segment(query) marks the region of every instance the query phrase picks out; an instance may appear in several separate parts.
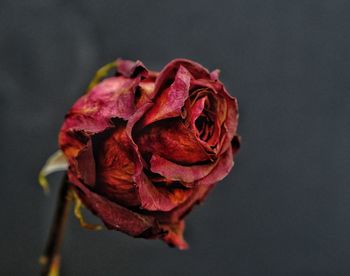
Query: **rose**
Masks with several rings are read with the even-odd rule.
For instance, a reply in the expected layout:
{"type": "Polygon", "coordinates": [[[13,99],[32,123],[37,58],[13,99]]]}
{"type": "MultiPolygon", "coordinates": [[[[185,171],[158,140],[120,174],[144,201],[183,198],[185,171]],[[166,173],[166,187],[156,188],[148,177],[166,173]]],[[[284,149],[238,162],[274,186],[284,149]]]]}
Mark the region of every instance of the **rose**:
{"type": "Polygon", "coordinates": [[[135,237],[160,238],[169,244],[182,249],[188,247],[183,238],[184,223],[183,219],[195,204],[201,202],[214,185],[228,174],[233,165],[233,157],[239,146],[239,140],[236,134],[238,119],[238,109],[236,99],[230,96],[223,85],[218,79],[218,70],[210,73],[203,66],[189,60],[179,59],[170,62],[160,73],[148,71],[140,61],[135,62],[120,60],[116,62],[116,75],[105,79],[78,100],[67,114],[59,135],[59,144],[69,163],[68,177],[84,204],[103,221],[108,228],[118,230],[135,237]]]}

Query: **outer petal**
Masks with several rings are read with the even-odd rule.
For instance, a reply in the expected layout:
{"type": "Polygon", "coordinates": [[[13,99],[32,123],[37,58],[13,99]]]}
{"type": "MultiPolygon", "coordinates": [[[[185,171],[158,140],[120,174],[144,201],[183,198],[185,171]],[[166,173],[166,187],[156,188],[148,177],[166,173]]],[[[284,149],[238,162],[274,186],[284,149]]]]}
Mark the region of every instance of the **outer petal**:
{"type": "Polygon", "coordinates": [[[78,100],[66,116],[66,118],[61,128],[59,136],[59,143],[60,147],[67,157],[71,165],[75,162],[73,159],[78,156],[79,152],[86,146],[90,136],[103,131],[114,126],[111,119],[117,117],[117,118],[128,119],[135,113],[136,109],[134,103],[134,92],[135,88],[139,82],[139,79],[127,79],[123,77],[114,77],[105,80],[93,88],[89,94],[85,95],[78,100]]]}
{"type": "Polygon", "coordinates": [[[205,177],[197,181],[196,185],[210,185],[214,183],[218,182],[228,175],[234,164],[233,159],[233,152],[231,146],[230,147],[221,157],[218,161],[216,165],[213,169],[210,174],[209,174],[205,177]]]}
{"type": "MultiPolygon", "coordinates": [[[[87,133],[96,133],[102,131],[111,125],[110,119],[115,117],[127,120],[134,114],[137,109],[135,103],[136,102],[135,95],[136,90],[142,79],[148,76],[148,71],[140,61],[134,62],[120,59],[116,61],[117,67],[117,77],[110,77],[97,84],[90,92],[79,99],[73,106],[67,115],[61,131],[83,131],[87,133]]],[[[144,82],[150,84],[142,89],[149,94],[149,88],[153,88],[154,75],[144,82]]]]}
{"type": "Polygon", "coordinates": [[[200,203],[204,200],[207,195],[215,185],[216,184],[212,184],[210,185],[197,185],[193,188],[193,192],[191,196],[183,203],[178,206],[169,212],[163,213],[156,213],[155,216],[156,216],[158,221],[162,224],[175,224],[182,220],[192,209],[195,205],[200,203]]]}
{"type": "Polygon", "coordinates": [[[167,233],[162,239],[171,246],[177,247],[177,248],[182,250],[187,249],[188,249],[188,245],[184,239],[183,236],[184,231],[185,227],[185,223],[183,220],[177,223],[166,225],[161,225],[162,229],[166,230],[167,233]]]}
{"type": "Polygon", "coordinates": [[[135,173],[135,162],[138,162],[132,143],[126,132],[126,124],[123,122],[119,122],[119,127],[116,128],[108,133],[94,137],[96,150],[97,170],[97,189],[99,193],[103,194],[110,199],[126,206],[136,206],[140,205],[135,186],[133,177],[135,173]]]}
{"type": "Polygon", "coordinates": [[[74,175],[70,174],[69,179],[79,190],[79,195],[82,200],[87,207],[95,214],[100,217],[106,226],[110,229],[114,229],[135,237],[139,236],[150,235],[151,232],[153,236],[156,232],[161,232],[154,218],[150,216],[143,215],[136,213],[113,202],[91,191],[78,180],[74,175]]]}
{"type": "Polygon", "coordinates": [[[226,119],[224,123],[224,127],[226,131],[227,135],[226,139],[223,140],[223,143],[222,152],[226,151],[229,147],[229,145],[231,142],[234,136],[237,135],[238,119],[239,116],[238,111],[238,104],[236,98],[230,96],[226,96],[228,108],[227,109],[227,115],[226,119]]]}

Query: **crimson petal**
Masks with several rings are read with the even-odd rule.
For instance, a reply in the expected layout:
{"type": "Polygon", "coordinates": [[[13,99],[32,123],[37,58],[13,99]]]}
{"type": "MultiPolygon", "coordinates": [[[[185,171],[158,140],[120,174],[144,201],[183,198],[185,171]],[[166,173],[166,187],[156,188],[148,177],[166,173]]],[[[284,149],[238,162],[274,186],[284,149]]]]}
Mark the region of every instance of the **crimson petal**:
{"type": "Polygon", "coordinates": [[[216,163],[212,163],[200,165],[185,166],[179,165],[166,159],[159,156],[160,155],[153,154],[150,162],[151,168],[150,166],[150,170],[163,176],[167,179],[175,181],[180,181],[190,183],[200,179],[208,175],[213,169],[216,165],[216,163]]]}
{"type": "Polygon", "coordinates": [[[189,88],[190,84],[191,76],[187,69],[182,66],[180,66],[175,77],[174,81],[168,89],[164,90],[161,94],[156,96],[154,105],[145,115],[141,123],[141,126],[144,127],[154,122],[164,119],[179,116],[181,113],[181,109],[189,95],[189,88]]]}
{"type": "Polygon", "coordinates": [[[194,132],[184,125],[180,118],[173,118],[175,119],[162,120],[144,129],[142,132],[133,134],[142,154],[146,160],[151,158],[151,154],[155,153],[160,156],[164,156],[169,160],[183,165],[187,164],[191,165],[195,163],[202,162],[209,160],[210,158],[209,154],[205,151],[203,147],[195,136],[194,132]]]}
{"type": "Polygon", "coordinates": [[[166,225],[161,225],[162,229],[164,229],[167,233],[162,239],[171,246],[174,246],[181,250],[188,249],[188,245],[184,239],[183,236],[184,231],[185,227],[185,223],[183,220],[177,223],[166,225]]]}
{"type": "Polygon", "coordinates": [[[170,79],[174,78],[180,66],[185,67],[193,77],[193,78],[197,79],[206,78],[210,78],[210,74],[208,70],[198,63],[185,59],[174,59],[166,65],[162,71],[160,72],[156,82],[155,88],[155,92],[154,93],[156,94],[164,88],[167,84],[169,80],[170,79]]]}
{"type": "Polygon", "coordinates": [[[180,204],[186,201],[188,197],[192,196],[193,190],[191,189],[183,189],[167,187],[157,187],[150,181],[146,175],[143,174],[138,177],[136,182],[138,187],[139,196],[142,204],[142,208],[151,211],[161,211],[165,212],[169,211],[173,209],[180,204]]]}
{"type": "Polygon", "coordinates": [[[222,154],[222,155],[211,172],[210,174],[209,174],[205,177],[201,179],[196,182],[196,185],[209,185],[218,182],[228,175],[234,164],[233,159],[233,152],[231,146],[230,147],[225,153],[222,154]]]}
{"type": "Polygon", "coordinates": [[[77,179],[71,174],[69,174],[69,179],[75,186],[79,188],[79,195],[82,200],[87,207],[96,215],[101,218],[105,225],[110,229],[114,229],[136,237],[145,235],[146,233],[153,232],[153,233],[160,232],[160,230],[156,221],[154,217],[139,214],[132,211],[113,202],[91,191],[85,186],[77,179]]]}
{"type": "Polygon", "coordinates": [[[136,76],[147,77],[148,75],[148,71],[144,64],[141,61],[137,60],[136,62],[128,60],[121,59],[117,59],[116,64],[116,66],[117,72],[128,78],[131,78],[136,76]]]}

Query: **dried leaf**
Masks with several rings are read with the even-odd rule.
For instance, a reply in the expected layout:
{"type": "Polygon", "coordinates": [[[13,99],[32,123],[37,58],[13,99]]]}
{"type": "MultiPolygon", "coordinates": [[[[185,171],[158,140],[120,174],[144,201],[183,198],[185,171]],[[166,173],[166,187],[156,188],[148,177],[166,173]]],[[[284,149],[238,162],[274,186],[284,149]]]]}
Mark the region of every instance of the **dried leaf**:
{"type": "Polygon", "coordinates": [[[39,174],[38,180],[40,185],[46,193],[49,192],[49,188],[48,181],[46,177],[50,174],[59,171],[64,171],[68,169],[68,163],[62,151],[60,149],[50,156],[41,170],[39,174]]]}
{"type": "Polygon", "coordinates": [[[111,70],[116,67],[116,61],[109,63],[101,67],[95,74],[95,75],[91,81],[87,89],[87,93],[88,92],[101,81],[101,79],[107,76],[110,70],[111,70]]]}

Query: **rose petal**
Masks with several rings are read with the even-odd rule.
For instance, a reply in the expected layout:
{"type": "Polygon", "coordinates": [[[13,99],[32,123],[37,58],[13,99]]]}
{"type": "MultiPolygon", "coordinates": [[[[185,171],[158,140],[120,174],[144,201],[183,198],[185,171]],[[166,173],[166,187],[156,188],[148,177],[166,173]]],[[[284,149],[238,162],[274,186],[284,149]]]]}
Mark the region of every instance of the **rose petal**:
{"type": "Polygon", "coordinates": [[[95,185],[96,175],[96,167],[94,158],[93,153],[92,142],[90,138],[89,140],[85,147],[81,150],[76,158],[77,164],[77,169],[80,176],[83,180],[86,185],[93,186],[95,185]]]}
{"type": "Polygon", "coordinates": [[[156,82],[155,91],[155,95],[161,91],[167,86],[168,82],[174,78],[180,66],[186,68],[188,72],[192,75],[194,79],[209,78],[210,78],[210,74],[208,70],[198,63],[185,59],[174,59],[165,66],[161,72],[160,72],[156,82]]]}
{"type": "Polygon", "coordinates": [[[179,205],[168,213],[159,213],[155,214],[157,218],[158,221],[162,224],[174,224],[180,221],[191,211],[194,206],[195,205],[200,203],[205,199],[207,195],[215,185],[216,184],[213,184],[209,185],[205,185],[197,186],[193,187],[193,192],[191,196],[183,203],[179,205]]]}
{"type": "Polygon", "coordinates": [[[219,81],[214,81],[210,79],[192,79],[191,82],[191,90],[201,89],[206,88],[211,91],[215,94],[219,94],[222,89],[223,84],[219,81]]]}
{"type": "Polygon", "coordinates": [[[156,96],[154,105],[145,115],[141,123],[141,126],[144,127],[154,122],[164,119],[179,116],[181,113],[181,109],[184,105],[184,103],[188,97],[189,93],[189,88],[191,77],[190,73],[182,66],[180,66],[175,77],[174,81],[169,88],[163,91],[158,95],[156,96]]]}
{"type": "MultiPolygon", "coordinates": [[[[221,137],[220,140],[221,140],[219,148],[221,149],[220,152],[225,152],[230,145],[232,139],[236,134],[238,123],[238,106],[236,98],[232,97],[228,92],[224,86],[219,80],[215,81],[208,79],[191,79],[191,90],[195,87],[201,88],[205,87],[209,89],[215,93],[218,105],[216,111],[217,119],[218,119],[217,123],[219,122],[221,123],[216,125],[218,126],[222,124],[224,127],[224,133],[226,133],[226,137],[221,137]]],[[[210,141],[212,145],[216,143],[217,136],[210,141]]]]}
{"type": "Polygon", "coordinates": [[[134,91],[140,82],[139,78],[133,79],[129,79],[120,76],[107,79],[95,86],[90,93],[80,98],[74,105],[67,115],[64,123],[60,131],[59,140],[60,147],[65,154],[70,159],[70,163],[75,163],[71,160],[75,158],[86,144],[90,135],[101,132],[106,129],[113,126],[111,118],[116,118],[130,119],[132,115],[137,111],[134,102],[135,98],[134,91]]]}
{"type": "Polygon", "coordinates": [[[146,175],[143,174],[138,177],[136,181],[137,185],[142,208],[151,211],[161,211],[165,212],[169,211],[173,209],[177,206],[185,201],[194,192],[190,189],[185,189],[166,187],[157,187],[150,181],[146,175]]]}
{"type": "Polygon", "coordinates": [[[220,71],[219,69],[217,69],[213,70],[210,74],[210,79],[214,80],[218,80],[219,79],[220,71]]]}
{"type": "Polygon", "coordinates": [[[196,185],[209,185],[218,182],[228,175],[234,164],[233,159],[232,148],[229,148],[220,158],[211,172],[205,177],[201,179],[196,182],[196,185]]]}
{"type": "Polygon", "coordinates": [[[136,158],[134,160],[135,168],[134,181],[137,188],[138,195],[141,203],[141,207],[147,210],[156,211],[168,211],[174,208],[183,202],[192,194],[192,190],[178,189],[174,189],[170,187],[155,187],[153,184],[143,172],[144,165],[143,164],[143,160],[139,151],[139,145],[135,143],[133,139],[133,135],[132,131],[135,124],[143,115],[148,110],[153,106],[149,103],[141,107],[128,121],[126,131],[129,138],[132,144],[136,158]]]}
{"type": "Polygon", "coordinates": [[[176,247],[181,250],[188,249],[188,245],[184,239],[183,236],[184,231],[185,227],[185,223],[183,220],[179,222],[174,224],[165,225],[161,225],[161,228],[165,230],[168,233],[161,239],[163,240],[171,246],[176,247]]]}
{"type": "Polygon", "coordinates": [[[150,79],[146,79],[141,81],[135,91],[135,104],[137,109],[147,103],[151,103],[151,97],[154,90],[154,80],[150,79]]]}
{"type": "Polygon", "coordinates": [[[60,148],[64,153],[68,160],[70,161],[78,156],[79,152],[84,148],[88,140],[88,138],[83,135],[78,135],[82,133],[72,131],[65,129],[62,128],[59,134],[59,142],[60,148]]]}
{"type": "Polygon", "coordinates": [[[166,159],[159,156],[160,155],[153,154],[150,162],[151,168],[150,166],[151,171],[159,174],[170,180],[176,181],[180,181],[190,183],[200,179],[208,175],[213,169],[216,165],[216,163],[212,163],[208,164],[200,165],[184,166],[176,164],[166,159]]]}
{"type": "Polygon", "coordinates": [[[238,106],[236,98],[232,97],[228,95],[227,97],[226,95],[227,101],[227,116],[224,125],[227,134],[227,138],[222,147],[222,152],[226,151],[228,149],[233,138],[236,134],[237,133],[238,121],[239,114],[238,113],[238,106]]]}
{"type": "Polygon", "coordinates": [[[96,189],[110,199],[122,204],[125,206],[136,206],[140,204],[136,191],[136,186],[135,188],[133,177],[135,173],[135,162],[138,162],[132,143],[126,132],[126,124],[123,122],[119,122],[118,127],[106,136],[105,134],[95,138],[95,146],[98,150],[96,151],[97,167],[97,185],[96,189]]]}
{"type": "Polygon", "coordinates": [[[154,217],[143,215],[136,213],[113,202],[91,191],[85,186],[77,179],[71,174],[69,174],[69,179],[73,184],[79,188],[79,195],[82,200],[87,207],[96,215],[101,218],[105,225],[110,229],[114,229],[135,237],[142,236],[145,234],[149,235],[150,232],[155,233],[160,232],[160,230],[154,218],[154,217]]]}
{"type": "Polygon", "coordinates": [[[139,120],[153,105],[152,103],[146,103],[136,111],[134,115],[130,117],[127,123],[126,128],[126,133],[130,139],[131,145],[134,150],[135,157],[134,160],[135,168],[134,181],[136,181],[136,178],[141,175],[141,174],[143,170],[143,160],[141,156],[140,151],[138,146],[134,140],[133,134],[133,130],[134,126],[139,120]]]}
{"type": "Polygon", "coordinates": [[[117,72],[124,76],[128,78],[132,78],[137,76],[146,77],[148,76],[148,71],[144,64],[141,61],[137,60],[136,62],[128,60],[121,59],[117,59],[116,64],[117,72]]]}
{"type": "Polygon", "coordinates": [[[191,108],[190,111],[189,117],[191,124],[193,128],[194,130],[195,128],[195,122],[198,118],[203,112],[205,106],[205,102],[209,99],[206,97],[202,97],[202,98],[195,102],[191,108]]]}
{"type": "MultiPolygon", "coordinates": [[[[213,132],[207,142],[207,145],[213,147],[217,146],[221,137],[221,132],[222,126],[226,119],[227,113],[227,104],[224,98],[218,95],[216,95],[215,100],[215,110],[211,111],[215,114],[214,123],[213,121],[214,127],[213,132]]],[[[217,153],[218,153],[220,149],[216,147],[215,149],[217,153]]]]}
{"type": "Polygon", "coordinates": [[[164,156],[169,160],[183,165],[206,161],[210,159],[210,157],[199,142],[194,133],[187,127],[183,124],[179,118],[174,118],[160,121],[142,130],[142,132],[134,133],[134,137],[143,157],[147,160],[151,159],[151,154],[155,153],[160,156],[164,156]]]}
{"type": "Polygon", "coordinates": [[[95,133],[100,132],[112,126],[110,119],[115,117],[127,120],[134,114],[136,110],[134,102],[135,98],[134,92],[140,81],[140,78],[130,79],[120,76],[106,79],[94,87],[89,94],[82,97],[75,103],[70,111],[67,115],[61,131],[83,131],[87,133],[95,133]]]}

